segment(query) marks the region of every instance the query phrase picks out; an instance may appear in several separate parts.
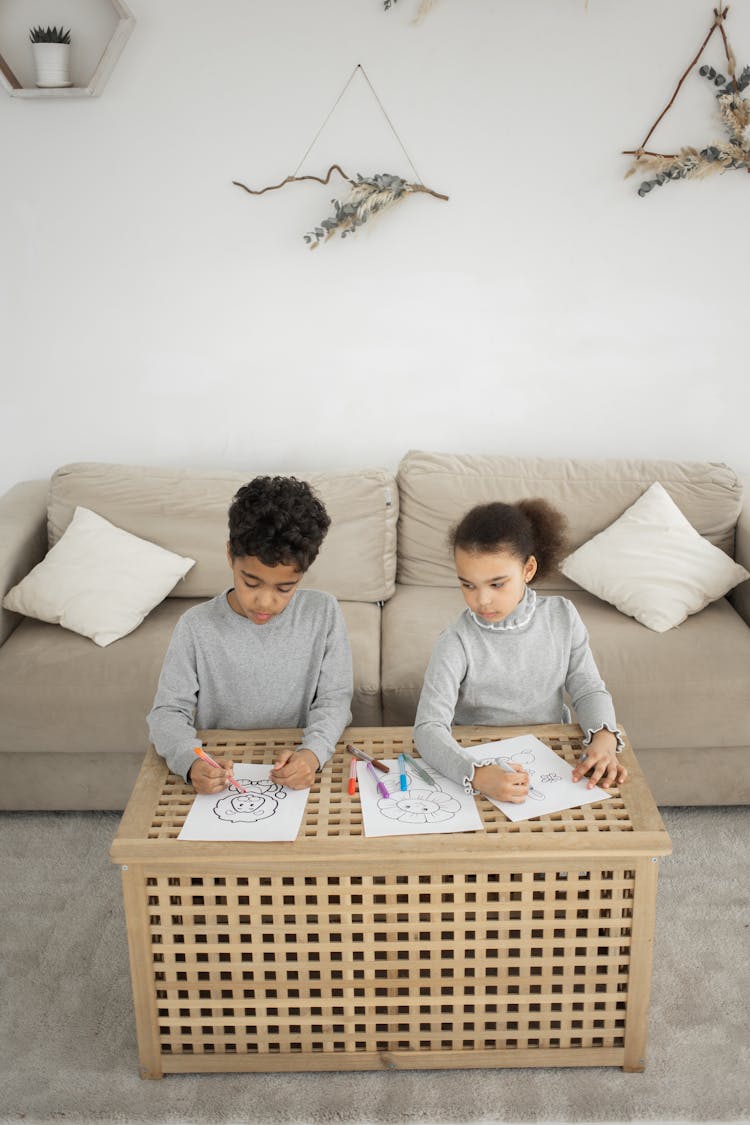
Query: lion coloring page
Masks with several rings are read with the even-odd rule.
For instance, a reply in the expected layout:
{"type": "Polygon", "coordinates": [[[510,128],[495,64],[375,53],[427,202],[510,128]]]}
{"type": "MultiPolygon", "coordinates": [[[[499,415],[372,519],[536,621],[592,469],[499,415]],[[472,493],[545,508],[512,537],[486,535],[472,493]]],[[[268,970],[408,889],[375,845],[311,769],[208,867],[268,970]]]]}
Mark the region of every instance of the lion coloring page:
{"type": "Polygon", "coordinates": [[[310,789],[293,790],[270,781],[271,766],[237,764],[234,768],[234,776],[245,792],[232,785],[217,795],[196,795],[178,839],[197,840],[279,841],[296,840],[310,789]]]}

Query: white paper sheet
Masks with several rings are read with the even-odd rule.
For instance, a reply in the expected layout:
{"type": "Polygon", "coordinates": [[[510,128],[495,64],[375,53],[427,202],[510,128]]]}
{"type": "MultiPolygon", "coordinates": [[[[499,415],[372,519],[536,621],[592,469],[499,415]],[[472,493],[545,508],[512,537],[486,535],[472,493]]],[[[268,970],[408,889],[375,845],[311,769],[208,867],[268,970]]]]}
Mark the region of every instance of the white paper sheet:
{"type": "Polygon", "coordinates": [[[573,767],[537,738],[529,734],[464,749],[479,763],[491,758],[521,764],[529,775],[530,788],[528,798],[522,804],[489,800],[513,822],[523,821],[544,814],[557,812],[608,799],[612,795],[598,786],[588,790],[588,777],[576,782],[572,782],[573,767]]]}
{"type": "Polygon", "coordinates": [[[466,793],[463,788],[429,767],[420,758],[419,767],[433,779],[429,786],[407,762],[406,767],[408,786],[406,791],[401,791],[398,762],[385,762],[389,767],[388,775],[376,770],[378,781],[382,782],[391,796],[386,797],[380,792],[365,763],[357,762],[357,775],[363,815],[364,834],[368,837],[458,832],[483,830],[483,823],[474,797],[466,793]]]}
{"type": "Polygon", "coordinates": [[[237,764],[233,770],[234,776],[248,792],[243,795],[234,785],[215,795],[197,795],[177,839],[184,840],[269,841],[293,840],[297,837],[310,789],[294,790],[270,781],[271,766],[237,764]]]}

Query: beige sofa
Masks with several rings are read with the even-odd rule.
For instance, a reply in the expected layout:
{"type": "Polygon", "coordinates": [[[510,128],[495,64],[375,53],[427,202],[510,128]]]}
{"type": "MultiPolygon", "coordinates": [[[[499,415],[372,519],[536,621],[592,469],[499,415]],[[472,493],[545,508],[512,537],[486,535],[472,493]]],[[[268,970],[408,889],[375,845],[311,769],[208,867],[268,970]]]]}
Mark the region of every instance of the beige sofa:
{"type": "MultiPolygon", "coordinates": [[[[77,505],[89,508],[121,528],[196,560],[195,567],[135,631],[105,648],[58,626],[0,611],[0,809],[119,809],[124,806],[147,743],[145,716],[151,704],[162,658],[176,620],[189,606],[228,587],[230,576],[225,557],[226,511],[235,489],[263,466],[236,474],[83,463],[64,466],[49,481],[21,483],[0,499],[0,592],[18,582],[62,535],[77,505]]],[[[412,452],[403,459],[395,475],[383,470],[297,474],[310,480],[329,509],[333,527],[305,583],[333,592],[340,600],[352,643],[355,670],[354,725],[404,725],[412,723],[427,658],[437,634],[463,607],[447,546],[447,529],[469,506],[490,500],[543,495],[569,516],[572,546],[578,547],[621,515],[657,479],[702,536],[750,566],[750,518],[741,511],[741,483],[726,465],[657,461],[578,461],[444,455],[412,452]]],[[[655,633],[556,574],[538,587],[541,593],[562,592],[576,603],[588,628],[594,655],[660,804],[750,804],[750,580],[735,590],[731,602],[721,598],[667,633],[655,633]]]]}

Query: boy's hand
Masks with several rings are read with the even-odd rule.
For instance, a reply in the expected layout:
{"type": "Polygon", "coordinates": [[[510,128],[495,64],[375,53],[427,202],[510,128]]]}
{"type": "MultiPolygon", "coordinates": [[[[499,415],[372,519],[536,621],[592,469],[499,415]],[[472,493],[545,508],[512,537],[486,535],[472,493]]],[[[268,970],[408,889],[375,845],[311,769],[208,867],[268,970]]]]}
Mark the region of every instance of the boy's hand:
{"type": "Polygon", "coordinates": [[[586,750],[586,756],[575,766],[571,781],[576,782],[586,775],[590,774],[587,789],[591,789],[597,784],[604,788],[623,784],[627,778],[627,770],[621,763],[616,752],[617,741],[614,735],[605,728],[595,734],[586,750]]]}
{"type": "Polygon", "coordinates": [[[518,763],[509,763],[516,773],[510,774],[497,765],[478,766],[474,771],[473,786],[485,795],[495,800],[517,803],[523,803],[528,795],[529,783],[529,777],[524,768],[518,763]]]}
{"type": "Polygon", "coordinates": [[[229,786],[230,782],[231,768],[228,766],[218,769],[201,759],[197,759],[193,764],[189,773],[189,779],[197,793],[211,795],[221,792],[229,786]]]}
{"type": "Polygon", "coordinates": [[[301,748],[295,751],[285,749],[279,753],[270,775],[271,781],[295,789],[309,788],[313,783],[320,764],[318,758],[310,749],[301,748]]]}

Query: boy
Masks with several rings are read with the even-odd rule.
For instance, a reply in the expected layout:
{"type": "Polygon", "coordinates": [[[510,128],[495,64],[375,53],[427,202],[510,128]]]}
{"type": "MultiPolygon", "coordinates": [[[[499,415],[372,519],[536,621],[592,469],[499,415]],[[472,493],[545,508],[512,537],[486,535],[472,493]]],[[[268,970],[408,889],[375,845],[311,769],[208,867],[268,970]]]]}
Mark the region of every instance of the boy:
{"type": "Polygon", "coordinates": [[[197,793],[216,794],[228,786],[229,767],[219,769],[195,757],[196,728],[258,729],[273,727],[304,727],[301,748],[279,752],[270,779],[294,789],[310,787],[317,772],[333,754],[336,742],[351,718],[352,666],[349,643],[340,607],[333,595],[310,589],[297,590],[299,582],[316,557],[331,520],[307,483],[291,477],[257,477],[238,490],[229,509],[229,536],[227,554],[234,585],[222,594],[187,611],[177,623],[165,658],[148,724],[152,743],[173,772],[191,781],[197,793]]]}

